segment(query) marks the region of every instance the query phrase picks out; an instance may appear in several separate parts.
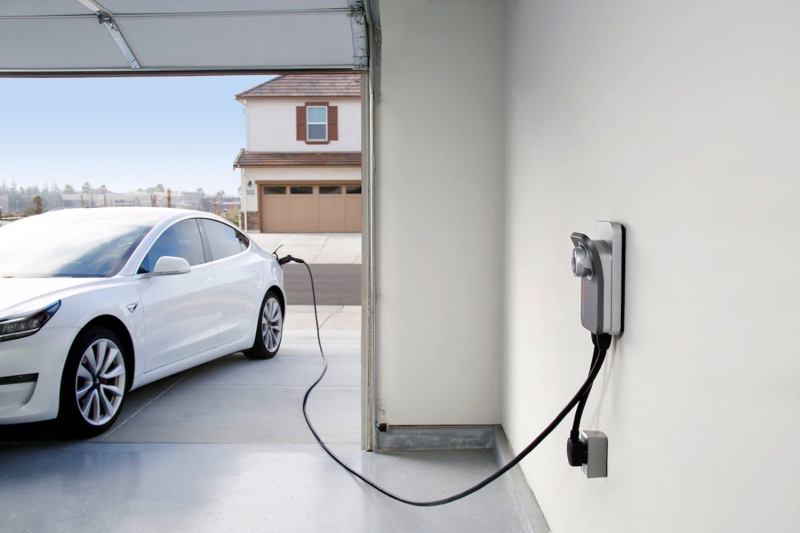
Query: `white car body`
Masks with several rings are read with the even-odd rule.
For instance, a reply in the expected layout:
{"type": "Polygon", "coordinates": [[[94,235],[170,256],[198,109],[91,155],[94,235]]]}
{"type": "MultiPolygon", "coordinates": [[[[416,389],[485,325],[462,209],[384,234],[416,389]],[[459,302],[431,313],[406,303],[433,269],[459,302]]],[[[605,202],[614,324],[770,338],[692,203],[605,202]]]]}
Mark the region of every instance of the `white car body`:
{"type": "MultiPolygon", "coordinates": [[[[158,221],[140,242],[117,274],[105,278],[44,277],[34,278],[22,277],[0,278],[0,321],[40,310],[60,301],[60,307],[41,329],[29,336],[0,342],[0,425],[53,419],[58,415],[61,377],[71,346],[82,329],[99,321],[124,327],[132,347],[134,362],[131,390],[170,375],[231,353],[252,348],[257,334],[261,305],[268,290],[273,289],[283,297],[283,273],[275,258],[250,241],[248,248],[235,255],[195,265],[186,274],[158,276],[137,273],[145,256],[162,233],[174,224],[187,219],[208,219],[233,227],[226,221],[209,213],[165,208],[103,208],[65,210],[38,215],[51,218],[54,223],[69,223],[70,217],[83,216],[95,217],[99,224],[113,216],[151,215],[158,221]]],[[[31,242],[31,246],[48,247],[49,242],[31,242]]],[[[1,233],[21,221],[1,228],[1,233]]],[[[15,253],[11,249],[0,253],[15,253]]]]}

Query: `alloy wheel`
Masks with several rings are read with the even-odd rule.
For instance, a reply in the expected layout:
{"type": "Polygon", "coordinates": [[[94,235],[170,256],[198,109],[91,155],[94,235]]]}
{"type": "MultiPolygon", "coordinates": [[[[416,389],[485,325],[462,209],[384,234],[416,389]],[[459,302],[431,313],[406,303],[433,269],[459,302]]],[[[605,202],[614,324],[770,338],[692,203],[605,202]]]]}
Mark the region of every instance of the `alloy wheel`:
{"type": "Polygon", "coordinates": [[[80,413],[86,422],[95,426],[101,426],[107,423],[115,416],[121,405],[125,390],[125,381],[126,375],[125,362],[121,351],[115,343],[108,339],[99,339],[90,344],[84,352],[79,364],[75,381],[75,395],[80,413]]]}
{"type": "Polygon", "coordinates": [[[280,304],[277,299],[270,296],[265,304],[261,319],[261,324],[262,336],[266,349],[270,352],[276,352],[279,346],[282,336],[282,323],[283,319],[280,304]]]}

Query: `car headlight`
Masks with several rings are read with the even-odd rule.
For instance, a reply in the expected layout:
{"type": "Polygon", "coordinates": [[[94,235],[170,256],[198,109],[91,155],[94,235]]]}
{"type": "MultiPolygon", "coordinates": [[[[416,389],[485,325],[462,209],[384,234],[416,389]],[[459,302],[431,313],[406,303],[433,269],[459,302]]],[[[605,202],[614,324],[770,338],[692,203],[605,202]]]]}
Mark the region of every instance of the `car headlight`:
{"type": "Polygon", "coordinates": [[[21,316],[0,320],[0,342],[26,337],[34,334],[42,328],[58,310],[61,305],[61,300],[40,311],[21,316]]]}

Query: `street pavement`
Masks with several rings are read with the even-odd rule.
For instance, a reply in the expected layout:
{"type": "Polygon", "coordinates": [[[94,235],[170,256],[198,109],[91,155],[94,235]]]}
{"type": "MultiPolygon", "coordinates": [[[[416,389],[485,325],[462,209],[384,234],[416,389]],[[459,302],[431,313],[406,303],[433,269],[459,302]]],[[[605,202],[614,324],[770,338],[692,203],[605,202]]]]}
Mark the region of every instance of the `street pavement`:
{"type": "MultiPolygon", "coordinates": [[[[316,288],[318,305],[361,305],[361,264],[355,264],[311,264],[310,267],[313,274],[316,288]]],[[[304,265],[294,263],[284,264],[284,285],[287,295],[287,299],[291,305],[309,305],[313,303],[311,288],[308,273],[304,265]]]]}
{"type": "MultiPolygon", "coordinates": [[[[248,234],[256,244],[270,253],[279,246],[278,255],[283,256],[288,254],[306,261],[311,266],[317,290],[317,304],[325,306],[361,306],[361,235],[356,233],[312,233],[306,234],[252,233],[248,234]]],[[[285,280],[285,287],[290,305],[311,305],[313,301],[307,272],[304,266],[296,263],[284,264],[285,280]]]]}

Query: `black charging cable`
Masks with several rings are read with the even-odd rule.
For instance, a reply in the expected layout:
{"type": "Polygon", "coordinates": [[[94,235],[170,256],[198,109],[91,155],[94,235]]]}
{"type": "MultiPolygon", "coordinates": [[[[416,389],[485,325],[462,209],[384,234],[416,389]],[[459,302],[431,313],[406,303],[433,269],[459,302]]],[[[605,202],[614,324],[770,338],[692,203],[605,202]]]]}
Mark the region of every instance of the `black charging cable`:
{"type": "MultiPolygon", "coordinates": [[[[412,500],[394,494],[350,467],[330,449],[317,432],[309,418],[307,407],[308,400],[312,392],[325,376],[328,368],[328,364],[321,341],[314,277],[310,267],[304,260],[288,255],[278,259],[280,265],[293,262],[305,265],[310,280],[318,345],[323,364],[323,368],[317,379],[309,386],[304,395],[302,405],[303,416],[310,431],[323,450],[337,463],[348,472],[369,486],[388,497],[399,502],[413,506],[424,507],[434,507],[457,501],[482,489],[513,468],[541,443],[561,423],[571,410],[582,402],[584,405],[591,387],[601,368],[610,342],[610,335],[607,342],[597,340],[594,335],[595,351],[591,368],[587,378],[577,392],[537,437],[525,448],[501,468],[478,483],[460,492],[447,497],[433,500],[412,500]]],[[[577,423],[581,422],[578,416],[577,423]]]]}
{"type": "MultiPolygon", "coordinates": [[[[582,415],[592,388],[593,383],[586,389],[585,393],[578,403],[575,414],[573,419],[573,423],[567,443],[567,454],[568,462],[571,466],[578,467],[588,462],[588,448],[585,442],[580,440],[580,426],[582,415]]],[[[604,359],[611,342],[611,335],[605,334],[598,335],[592,334],[591,336],[594,347],[590,369],[590,374],[599,359],[602,366],[601,356],[604,359]]]]}

